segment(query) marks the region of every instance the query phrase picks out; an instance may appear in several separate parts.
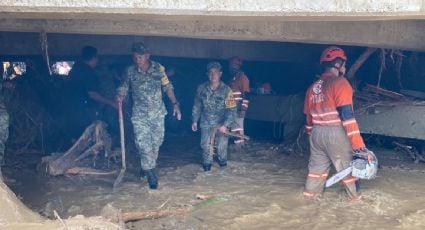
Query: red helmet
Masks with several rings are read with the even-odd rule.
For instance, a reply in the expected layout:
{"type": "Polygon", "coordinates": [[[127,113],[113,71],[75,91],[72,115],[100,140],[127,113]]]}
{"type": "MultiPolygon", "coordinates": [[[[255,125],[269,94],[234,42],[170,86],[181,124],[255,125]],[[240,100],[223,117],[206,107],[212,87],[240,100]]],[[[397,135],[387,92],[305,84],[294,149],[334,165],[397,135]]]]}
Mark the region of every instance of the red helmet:
{"type": "Polygon", "coordinates": [[[340,58],[344,61],[347,61],[347,56],[346,56],[344,51],[340,48],[335,46],[330,46],[324,50],[320,58],[320,64],[322,64],[324,62],[329,62],[335,60],[336,58],[340,58]]]}

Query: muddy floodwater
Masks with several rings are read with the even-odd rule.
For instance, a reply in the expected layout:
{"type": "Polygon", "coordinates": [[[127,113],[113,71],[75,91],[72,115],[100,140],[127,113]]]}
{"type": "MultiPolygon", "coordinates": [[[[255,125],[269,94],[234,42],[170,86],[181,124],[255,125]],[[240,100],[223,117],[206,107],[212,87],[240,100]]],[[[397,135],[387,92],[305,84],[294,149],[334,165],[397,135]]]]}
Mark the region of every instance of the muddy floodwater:
{"type": "Polygon", "coordinates": [[[129,167],[124,182],[116,193],[112,193],[112,186],[115,176],[73,176],[49,177],[41,170],[36,171],[38,157],[26,158],[25,163],[17,162],[5,168],[5,173],[8,179],[7,183],[22,201],[33,210],[49,217],[54,209],[64,218],[81,214],[88,216],[99,216],[106,205],[110,205],[123,211],[142,211],[162,209],[188,208],[192,210],[183,215],[178,215],[152,220],[145,220],[126,223],[128,229],[307,229],[311,230],[346,229],[425,229],[425,164],[415,164],[406,156],[391,150],[370,147],[381,160],[381,168],[376,179],[372,181],[362,181],[363,200],[355,203],[348,202],[342,186],[338,184],[328,189],[320,200],[309,201],[302,198],[303,185],[307,174],[308,154],[286,153],[273,143],[252,141],[243,152],[230,150],[229,166],[223,170],[215,164],[211,172],[204,173],[200,166],[201,157],[198,139],[194,137],[168,137],[160,153],[158,169],[159,190],[148,190],[146,182],[137,178],[139,162],[133,150],[128,152],[128,161],[129,167]],[[197,194],[218,198],[205,205],[197,206],[201,201],[196,199],[197,194]]]}

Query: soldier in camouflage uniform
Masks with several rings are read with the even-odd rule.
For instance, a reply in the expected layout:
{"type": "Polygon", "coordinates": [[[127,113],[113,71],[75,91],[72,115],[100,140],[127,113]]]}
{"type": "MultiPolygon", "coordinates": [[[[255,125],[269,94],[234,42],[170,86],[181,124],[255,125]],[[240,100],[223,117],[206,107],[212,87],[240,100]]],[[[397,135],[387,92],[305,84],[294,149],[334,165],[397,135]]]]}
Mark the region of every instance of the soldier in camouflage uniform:
{"type": "Polygon", "coordinates": [[[192,130],[196,132],[198,128],[197,123],[200,119],[201,137],[201,147],[203,151],[203,167],[204,171],[210,171],[213,160],[212,150],[213,146],[212,145],[218,144],[217,148],[218,162],[221,168],[227,166],[227,157],[228,137],[224,134],[227,130],[230,124],[234,122],[236,115],[236,104],[231,89],[221,81],[222,71],[221,65],[217,62],[212,62],[207,65],[209,81],[200,85],[197,90],[194,102],[192,113],[193,122],[192,125],[192,130]],[[215,135],[216,140],[210,140],[215,137],[212,135],[215,135]]]}
{"type": "MultiPolygon", "coordinates": [[[[1,169],[1,167],[5,165],[4,157],[6,145],[6,142],[8,138],[9,134],[9,117],[8,113],[6,109],[4,98],[1,94],[0,96],[0,180],[3,180],[1,169]]],[[[7,88],[12,89],[14,88],[14,84],[10,82],[6,82],[0,83],[0,94],[3,90],[3,88],[7,88]]]]}
{"type": "Polygon", "coordinates": [[[164,134],[164,118],[167,112],[162,99],[162,92],[166,93],[174,107],[173,114],[180,120],[181,116],[179,104],[175,97],[172,84],[169,81],[164,68],[161,64],[150,60],[150,54],[143,43],[134,43],[132,47],[134,64],[126,69],[123,83],[117,90],[117,100],[123,101],[130,89],[132,95],[133,103],[132,115],[131,119],[134,129],[135,139],[135,143],[141,158],[141,175],[146,175],[151,189],[156,189],[158,184],[156,175],[154,171],[158,155],[159,149],[163,142],[164,134]]]}

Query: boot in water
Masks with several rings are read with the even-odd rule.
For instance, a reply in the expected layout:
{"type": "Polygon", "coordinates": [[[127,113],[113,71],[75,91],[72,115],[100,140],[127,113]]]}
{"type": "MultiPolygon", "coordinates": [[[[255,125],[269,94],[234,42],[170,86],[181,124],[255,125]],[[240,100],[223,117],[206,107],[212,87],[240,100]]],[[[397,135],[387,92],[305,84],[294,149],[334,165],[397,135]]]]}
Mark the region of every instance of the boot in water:
{"type": "Polygon", "coordinates": [[[145,175],[146,174],[150,190],[151,189],[157,189],[158,187],[158,181],[155,173],[153,169],[145,171],[145,175]]]}

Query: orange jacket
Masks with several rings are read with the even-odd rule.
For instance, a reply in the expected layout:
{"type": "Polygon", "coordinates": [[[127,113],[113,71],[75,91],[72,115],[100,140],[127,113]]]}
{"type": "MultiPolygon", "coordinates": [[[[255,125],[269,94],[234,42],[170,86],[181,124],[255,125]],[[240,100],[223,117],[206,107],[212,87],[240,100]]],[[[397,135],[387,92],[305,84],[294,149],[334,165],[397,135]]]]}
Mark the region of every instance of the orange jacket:
{"type": "Polygon", "coordinates": [[[353,149],[357,149],[365,147],[365,145],[359,131],[358,125],[354,117],[347,120],[341,120],[340,115],[337,110],[338,107],[349,105],[352,105],[353,90],[349,82],[343,77],[339,77],[331,73],[325,73],[321,75],[320,79],[311,85],[306,94],[304,106],[304,111],[307,121],[306,130],[309,134],[315,125],[319,125],[326,126],[343,125],[350,141],[353,149]]]}
{"type": "Polygon", "coordinates": [[[246,93],[248,93],[250,89],[249,84],[249,80],[247,76],[241,71],[238,71],[233,78],[229,83],[229,85],[233,92],[234,97],[238,104],[238,111],[244,111],[248,110],[249,102],[246,97],[246,93]]]}

